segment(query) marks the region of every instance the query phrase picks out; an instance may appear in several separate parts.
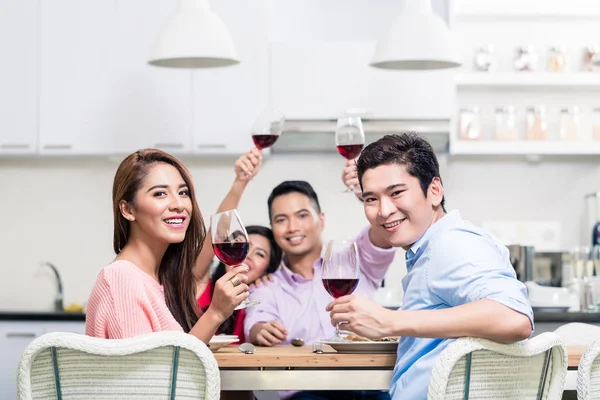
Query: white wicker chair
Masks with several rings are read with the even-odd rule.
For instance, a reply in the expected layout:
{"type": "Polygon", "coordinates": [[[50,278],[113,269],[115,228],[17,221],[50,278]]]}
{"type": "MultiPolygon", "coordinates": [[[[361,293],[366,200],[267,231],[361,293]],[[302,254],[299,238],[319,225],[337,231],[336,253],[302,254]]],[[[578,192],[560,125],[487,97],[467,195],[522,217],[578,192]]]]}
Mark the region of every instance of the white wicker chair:
{"type": "Polygon", "coordinates": [[[562,398],[564,382],[568,363],[566,349],[559,337],[553,333],[544,333],[531,339],[511,344],[502,344],[483,339],[461,338],[453,342],[442,352],[433,369],[430,379],[428,391],[428,400],[481,399],[544,399],[553,400],[562,398]]]}
{"type": "Polygon", "coordinates": [[[600,399],[600,359],[598,356],[600,353],[600,340],[596,340],[586,349],[579,363],[577,377],[577,396],[579,400],[585,400],[600,399]]]}
{"type": "Polygon", "coordinates": [[[575,345],[589,346],[594,341],[600,338],[600,327],[595,325],[584,323],[568,323],[558,327],[554,332],[555,333],[560,336],[566,346],[577,346],[575,345]]]}
{"type": "Polygon", "coordinates": [[[212,400],[219,399],[220,389],[220,377],[217,363],[213,355],[204,343],[192,336],[181,332],[158,332],[127,339],[112,340],[102,339],[71,333],[54,332],[41,336],[30,344],[23,354],[18,368],[17,399],[22,400],[38,400],[136,399],[162,400],[173,399],[199,399],[212,400]]]}

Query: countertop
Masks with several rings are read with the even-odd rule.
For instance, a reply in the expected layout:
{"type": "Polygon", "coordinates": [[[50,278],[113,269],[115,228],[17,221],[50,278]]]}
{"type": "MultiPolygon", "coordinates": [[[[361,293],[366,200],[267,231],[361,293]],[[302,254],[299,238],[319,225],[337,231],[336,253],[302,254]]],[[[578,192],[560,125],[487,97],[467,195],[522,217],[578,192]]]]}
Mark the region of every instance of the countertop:
{"type": "Polygon", "coordinates": [[[534,313],[534,322],[556,322],[567,323],[571,322],[594,323],[600,323],[600,312],[544,312],[538,311],[534,313]]]}
{"type": "Polygon", "coordinates": [[[0,321],[58,321],[56,322],[65,321],[85,321],[85,314],[76,312],[63,312],[41,311],[27,311],[5,310],[0,310],[0,321]]]}

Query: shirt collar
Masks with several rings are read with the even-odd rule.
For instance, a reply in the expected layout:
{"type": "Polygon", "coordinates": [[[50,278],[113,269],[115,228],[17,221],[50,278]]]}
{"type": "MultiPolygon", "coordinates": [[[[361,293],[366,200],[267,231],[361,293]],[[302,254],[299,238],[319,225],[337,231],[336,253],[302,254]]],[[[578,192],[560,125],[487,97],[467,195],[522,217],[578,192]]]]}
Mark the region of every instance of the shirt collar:
{"type": "MultiPolygon", "coordinates": [[[[299,274],[293,272],[289,267],[286,262],[286,258],[284,257],[281,263],[280,268],[282,274],[285,279],[286,280],[291,283],[299,283],[309,281],[313,279],[308,279],[303,277],[299,274]]],[[[323,257],[319,257],[313,265],[314,270],[318,269],[322,267],[322,263],[323,257]]]]}
{"type": "Polygon", "coordinates": [[[420,254],[421,247],[437,232],[447,229],[456,224],[456,222],[462,220],[458,210],[452,210],[429,227],[425,232],[410,248],[405,254],[407,267],[410,267],[416,260],[420,254]]]}

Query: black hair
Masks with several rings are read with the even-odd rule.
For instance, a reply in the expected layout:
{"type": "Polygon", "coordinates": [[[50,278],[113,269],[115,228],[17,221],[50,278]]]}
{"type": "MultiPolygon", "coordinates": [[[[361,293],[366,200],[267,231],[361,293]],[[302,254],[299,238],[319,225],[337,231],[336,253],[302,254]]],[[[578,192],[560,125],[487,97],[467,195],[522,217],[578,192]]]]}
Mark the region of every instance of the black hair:
{"type": "MultiPolygon", "coordinates": [[[[282,252],[281,250],[275,241],[272,231],[267,227],[255,225],[246,226],[246,231],[248,235],[253,234],[257,234],[263,236],[269,241],[270,247],[270,256],[267,268],[265,272],[266,274],[273,273],[277,270],[281,262],[282,256],[282,252]]],[[[219,333],[232,334],[238,317],[239,311],[234,311],[232,315],[222,323],[219,329],[219,333]]],[[[211,290],[211,299],[214,293],[214,283],[226,273],[226,266],[220,261],[211,277],[213,284],[211,290]]]]}
{"type": "Polygon", "coordinates": [[[321,210],[318,197],[312,186],[308,182],[296,180],[297,181],[284,181],[273,189],[268,199],[269,219],[271,220],[272,215],[271,211],[273,202],[277,197],[291,193],[300,193],[308,197],[311,202],[313,207],[318,214],[320,214],[321,210]]]}
{"type": "MultiPolygon", "coordinates": [[[[429,142],[414,132],[398,134],[387,135],[372,143],[365,147],[356,163],[357,167],[357,174],[362,190],[362,177],[367,170],[375,168],[382,165],[397,164],[405,166],[407,173],[419,179],[421,189],[426,197],[428,189],[433,179],[437,177],[441,180],[438,161],[434,151],[429,142]]],[[[441,206],[445,213],[445,197],[442,197],[441,206]]]]}

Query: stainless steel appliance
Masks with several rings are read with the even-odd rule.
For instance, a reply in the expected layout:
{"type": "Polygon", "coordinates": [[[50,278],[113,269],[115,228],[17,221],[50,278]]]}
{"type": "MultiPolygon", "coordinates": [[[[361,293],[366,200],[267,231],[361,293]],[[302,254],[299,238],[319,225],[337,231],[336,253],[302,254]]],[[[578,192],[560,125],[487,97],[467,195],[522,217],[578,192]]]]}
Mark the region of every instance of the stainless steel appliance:
{"type": "Polygon", "coordinates": [[[534,246],[508,245],[510,261],[514,268],[518,279],[523,282],[532,281],[544,286],[553,286],[560,287],[562,283],[562,276],[563,252],[535,252],[534,246]]]}

